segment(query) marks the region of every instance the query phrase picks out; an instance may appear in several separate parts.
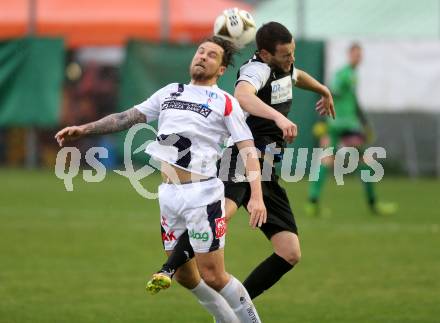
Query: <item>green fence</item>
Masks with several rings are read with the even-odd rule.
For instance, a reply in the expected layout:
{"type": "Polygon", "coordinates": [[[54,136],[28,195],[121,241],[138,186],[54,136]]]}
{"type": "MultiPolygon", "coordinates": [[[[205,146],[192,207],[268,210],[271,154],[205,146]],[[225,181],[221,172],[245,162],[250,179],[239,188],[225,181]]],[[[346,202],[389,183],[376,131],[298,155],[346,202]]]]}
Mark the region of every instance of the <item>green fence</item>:
{"type": "Polygon", "coordinates": [[[65,51],[62,39],[29,38],[0,42],[0,126],[35,126],[44,128],[58,125],[64,70],[64,59],[65,51]]]}

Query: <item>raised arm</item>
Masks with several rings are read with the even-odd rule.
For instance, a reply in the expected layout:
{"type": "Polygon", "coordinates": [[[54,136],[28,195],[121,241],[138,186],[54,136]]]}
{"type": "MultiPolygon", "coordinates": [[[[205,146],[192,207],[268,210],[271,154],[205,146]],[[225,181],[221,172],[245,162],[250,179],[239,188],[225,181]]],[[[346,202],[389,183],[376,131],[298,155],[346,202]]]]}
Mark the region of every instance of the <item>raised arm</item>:
{"type": "Polygon", "coordinates": [[[256,96],[256,91],[253,85],[246,81],[241,81],[236,85],[234,95],[239,102],[241,107],[247,112],[251,115],[267,119],[274,121],[279,128],[283,131],[283,136],[286,141],[290,143],[297,135],[297,126],[282,114],[270,106],[264,103],[261,99],[256,96]]]}
{"type": "Polygon", "coordinates": [[[319,82],[307,73],[301,70],[296,69],[297,75],[297,80],[294,86],[307,90],[312,91],[316,93],[321,95],[321,99],[317,102],[316,106],[316,110],[321,116],[326,115],[330,116],[335,119],[335,110],[332,95],[329,89],[325,86],[319,82]]]}
{"type": "Polygon", "coordinates": [[[147,121],[145,115],[135,108],[131,108],[123,112],[111,114],[96,121],[78,126],[73,126],[67,127],[59,131],[55,136],[59,146],[63,146],[67,142],[73,141],[88,135],[99,134],[105,134],[117,132],[125,130],[138,123],[144,123],[147,121]]]}

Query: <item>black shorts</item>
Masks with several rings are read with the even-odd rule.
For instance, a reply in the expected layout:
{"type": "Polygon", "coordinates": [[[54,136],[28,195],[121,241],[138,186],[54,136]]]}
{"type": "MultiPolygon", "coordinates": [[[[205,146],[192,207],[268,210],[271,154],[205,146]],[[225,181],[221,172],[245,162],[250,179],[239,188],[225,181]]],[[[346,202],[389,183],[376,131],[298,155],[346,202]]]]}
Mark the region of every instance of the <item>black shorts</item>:
{"type": "MultiPolygon", "coordinates": [[[[267,211],[267,222],[263,224],[260,228],[265,235],[269,239],[278,232],[287,231],[292,232],[298,235],[298,231],[294,217],[285,189],[280,186],[277,178],[271,181],[261,181],[264,201],[267,211]]],[[[249,201],[251,190],[248,182],[238,182],[229,181],[224,182],[225,188],[225,197],[234,201],[239,208],[242,205],[246,207],[249,201]]]]}

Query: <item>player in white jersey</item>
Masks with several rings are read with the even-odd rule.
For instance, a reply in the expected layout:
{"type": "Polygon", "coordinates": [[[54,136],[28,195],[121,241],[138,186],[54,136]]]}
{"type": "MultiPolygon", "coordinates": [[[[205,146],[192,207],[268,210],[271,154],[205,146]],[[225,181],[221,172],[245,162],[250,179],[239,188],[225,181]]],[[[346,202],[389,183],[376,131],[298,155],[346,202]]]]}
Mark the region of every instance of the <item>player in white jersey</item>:
{"type": "Polygon", "coordinates": [[[180,282],[194,293],[204,307],[216,318],[217,322],[260,322],[257,312],[246,290],[238,280],[225,271],[223,249],[226,230],[223,183],[216,177],[216,161],[220,154],[220,146],[230,135],[243,154],[252,188],[252,196],[248,205],[251,227],[260,226],[266,221],[266,211],[263,201],[260,178],[260,170],[251,132],[246,124],[243,113],[237,101],[231,96],[216,86],[217,79],[224,73],[234,54],[234,49],[231,43],[217,37],[211,37],[199,46],[190,66],[191,83],[186,85],[178,84],[171,84],[159,90],[147,100],[127,111],[110,115],[92,123],[64,128],[55,135],[60,147],[67,142],[92,134],[104,134],[124,130],[135,124],[158,120],[158,139],[147,147],[147,152],[157,159],[161,161],[161,170],[164,181],[159,188],[159,201],[161,212],[161,224],[165,250],[170,253],[180,235],[187,229],[191,236],[190,241],[195,253],[195,259],[188,262],[177,271],[176,278],[181,277],[180,282]]]}

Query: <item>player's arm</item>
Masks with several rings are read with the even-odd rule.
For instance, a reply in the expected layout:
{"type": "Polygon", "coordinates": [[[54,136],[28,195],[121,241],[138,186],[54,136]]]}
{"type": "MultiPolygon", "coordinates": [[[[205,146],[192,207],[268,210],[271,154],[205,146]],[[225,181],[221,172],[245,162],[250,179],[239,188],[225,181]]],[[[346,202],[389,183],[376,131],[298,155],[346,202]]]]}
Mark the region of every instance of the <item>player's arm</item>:
{"type": "Polygon", "coordinates": [[[316,107],[316,111],[322,116],[327,115],[335,118],[335,110],[332,95],[330,91],[326,86],[322,84],[307,73],[301,70],[296,69],[296,77],[297,77],[295,85],[297,87],[314,92],[321,95],[321,99],[317,102],[316,107]]]}
{"type": "Polygon", "coordinates": [[[161,89],[156,92],[146,100],[137,105],[132,108],[122,112],[109,115],[96,121],[79,126],[66,127],[57,133],[55,137],[59,145],[62,146],[67,142],[75,140],[88,135],[103,134],[108,134],[125,130],[136,124],[141,123],[150,122],[158,119],[160,112],[161,96],[169,90],[169,86],[173,87],[177,84],[170,84],[170,85],[161,89]]]}
{"type": "Polygon", "coordinates": [[[145,115],[135,108],[131,108],[123,112],[111,114],[96,121],[78,126],[67,127],[59,131],[55,136],[59,146],[63,146],[67,142],[73,141],[88,135],[113,133],[125,130],[138,123],[144,123],[147,121],[145,115]]]}
{"type": "Polygon", "coordinates": [[[267,214],[263,199],[261,183],[261,176],[260,165],[258,159],[258,155],[253,140],[245,140],[236,143],[237,147],[238,148],[242,159],[245,161],[246,173],[251,189],[251,195],[247,207],[250,217],[249,224],[254,228],[258,226],[259,227],[266,222],[267,214]]]}
{"type": "Polygon", "coordinates": [[[274,121],[279,128],[283,131],[283,136],[286,141],[290,143],[297,135],[297,126],[282,114],[270,106],[264,103],[261,99],[257,97],[255,86],[246,81],[240,81],[236,84],[234,95],[239,102],[242,108],[251,115],[267,119],[274,121]]]}
{"type": "Polygon", "coordinates": [[[225,124],[229,132],[234,143],[236,144],[242,158],[245,161],[246,173],[251,189],[251,196],[247,207],[250,214],[250,225],[253,227],[260,226],[266,222],[266,209],[264,205],[261,184],[261,174],[257,151],[255,147],[252,134],[246,122],[244,114],[240,107],[239,102],[235,99],[230,99],[226,93],[225,95],[225,124]]]}

